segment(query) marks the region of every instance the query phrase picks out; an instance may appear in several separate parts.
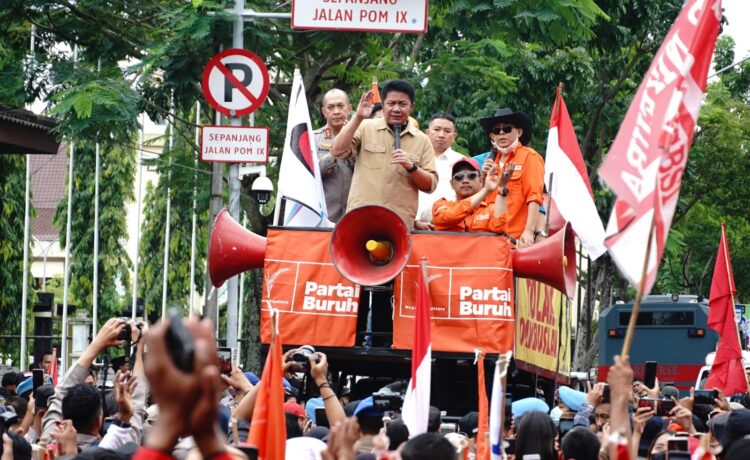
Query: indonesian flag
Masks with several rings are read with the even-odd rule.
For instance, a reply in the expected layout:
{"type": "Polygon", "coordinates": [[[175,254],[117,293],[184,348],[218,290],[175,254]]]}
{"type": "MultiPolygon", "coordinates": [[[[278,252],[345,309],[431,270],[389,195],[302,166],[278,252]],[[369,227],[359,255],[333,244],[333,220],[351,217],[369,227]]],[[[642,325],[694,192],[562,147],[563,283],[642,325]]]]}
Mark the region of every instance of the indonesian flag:
{"type": "Polygon", "coordinates": [[[748,385],[744,369],[734,307],[734,297],[736,290],[731,265],[730,254],[726,238],[725,228],[722,223],[721,230],[721,239],[715,264],[712,281],[709,300],[709,314],[707,325],[719,333],[719,340],[715,358],[705,385],[706,388],[716,388],[721,390],[727,395],[748,392],[748,385]]]}
{"type": "Polygon", "coordinates": [[[545,163],[545,182],[550,195],[551,202],[548,213],[555,209],[567,221],[571,223],[583,246],[593,260],[605,252],[604,239],[605,233],[593,199],[593,195],[586,168],[567,108],[562,96],[560,87],[558,87],[550,121],[545,163]]]}
{"type": "Polygon", "coordinates": [[[258,449],[258,460],[285,460],[286,432],[286,420],[283,407],[284,401],[284,396],[281,340],[278,334],[278,311],[272,308],[271,315],[272,340],[260,382],[253,413],[247,442],[258,449]]]}
{"type": "Polygon", "coordinates": [[[295,68],[290,100],[285,141],[279,174],[277,200],[274,221],[275,225],[295,227],[334,227],[327,217],[326,203],[310,119],[305,90],[299,70],[295,68]],[[283,222],[279,223],[279,216],[282,203],[285,207],[283,222]]]}
{"type": "Polygon", "coordinates": [[[505,392],[503,388],[503,379],[507,373],[507,369],[511,356],[511,351],[504,354],[501,354],[495,364],[495,369],[493,379],[493,384],[490,405],[489,428],[489,433],[491,454],[490,455],[491,460],[500,460],[505,458],[505,453],[502,445],[503,441],[502,436],[505,404],[504,400],[505,396],[505,392]]]}
{"type": "Polygon", "coordinates": [[[429,414],[431,381],[431,331],[430,296],[427,285],[427,272],[423,262],[417,286],[416,309],[414,324],[414,343],[412,349],[412,375],[404,399],[402,407],[402,418],[409,431],[409,436],[413,437],[426,432],[429,414]]]}
{"type": "Polygon", "coordinates": [[[58,360],[57,353],[57,348],[52,348],[52,363],[50,364],[49,373],[52,379],[52,387],[56,387],[58,383],[58,373],[59,375],[57,360],[58,360]]]}
{"type": "Polygon", "coordinates": [[[663,42],[633,100],[608,155],[598,173],[618,196],[607,227],[605,244],[615,263],[633,286],[639,289],[644,268],[647,242],[652,241],[642,292],[648,294],[654,282],[679,196],[681,181],[700,108],[721,19],[721,0],[688,0],[663,42]],[[649,238],[653,228],[654,239],[649,238]]]}

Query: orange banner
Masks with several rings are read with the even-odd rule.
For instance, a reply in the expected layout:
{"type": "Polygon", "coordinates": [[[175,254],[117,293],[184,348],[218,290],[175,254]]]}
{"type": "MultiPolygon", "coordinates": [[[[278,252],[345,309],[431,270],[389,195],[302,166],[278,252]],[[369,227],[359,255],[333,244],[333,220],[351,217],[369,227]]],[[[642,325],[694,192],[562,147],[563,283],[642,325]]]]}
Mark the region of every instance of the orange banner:
{"type": "Polygon", "coordinates": [[[316,346],[353,346],[354,342],[361,289],[341,276],[332,264],[329,253],[330,231],[292,230],[269,229],[267,237],[267,248],[264,269],[261,316],[261,343],[270,343],[270,321],[269,308],[273,307],[281,312],[279,324],[281,341],[286,345],[310,344],[316,346]]]}
{"type": "Polygon", "coordinates": [[[394,287],[394,300],[393,347],[397,349],[411,349],[416,295],[416,281],[419,274],[419,260],[424,255],[428,260],[428,283],[432,304],[432,347],[433,351],[472,352],[478,347],[486,353],[506,352],[513,349],[514,326],[513,273],[511,267],[511,242],[499,236],[439,233],[412,235],[412,252],[407,267],[396,279],[394,287]]]}

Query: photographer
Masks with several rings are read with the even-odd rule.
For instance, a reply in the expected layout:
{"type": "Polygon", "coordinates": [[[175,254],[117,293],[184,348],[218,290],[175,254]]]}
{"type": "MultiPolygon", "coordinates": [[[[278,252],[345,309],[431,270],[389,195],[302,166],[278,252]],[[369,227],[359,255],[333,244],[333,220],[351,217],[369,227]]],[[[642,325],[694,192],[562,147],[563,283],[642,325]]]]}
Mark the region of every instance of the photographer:
{"type": "Polygon", "coordinates": [[[130,325],[132,345],[135,349],[136,359],[132,375],[139,381],[132,394],[132,417],[127,421],[121,419],[109,429],[128,432],[119,438],[127,442],[140,443],[145,412],[145,405],[149,387],[143,368],[143,344],[140,340],[142,333],[137,325],[120,318],[112,318],[104,324],[92,342],[59,382],[54,393],[48,400],[48,409],[42,420],[42,440],[49,440],[52,433],[57,431],[59,423],[70,418],[77,432],[76,436],[79,449],[85,449],[98,439],[103,416],[100,395],[94,388],[84,383],[89,369],[97,356],[109,348],[123,345],[126,341],[120,334],[130,325]]]}

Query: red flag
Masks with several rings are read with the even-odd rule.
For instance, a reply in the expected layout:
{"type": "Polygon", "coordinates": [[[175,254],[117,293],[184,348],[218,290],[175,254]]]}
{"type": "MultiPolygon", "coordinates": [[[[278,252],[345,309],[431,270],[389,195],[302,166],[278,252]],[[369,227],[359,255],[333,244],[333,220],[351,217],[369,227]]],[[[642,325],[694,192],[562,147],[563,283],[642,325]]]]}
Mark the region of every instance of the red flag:
{"type": "Polygon", "coordinates": [[[425,259],[422,259],[421,271],[417,285],[416,311],[414,322],[414,342],[412,350],[412,370],[411,377],[402,406],[402,418],[409,431],[410,437],[414,437],[427,431],[429,413],[431,386],[431,306],[430,295],[428,291],[427,275],[425,259]]]}
{"type": "Polygon", "coordinates": [[[49,369],[49,373],[52,378],[52,383],[53,387],[56,387],[58,383],[58,376],[57,353],[57,348],[52,348],[52,362],[49,369]]]}
{"type": "MultiPolygon", "coordinates": [[[[476,446],[476,460],[487,460],[491,457],[487,438],[489,430],[489,419],[488,400],[486,390],[485,381],[484,352],[478,351],[477,367],[478,377],[478,426],[476,446]]],[[[467,433],[470,438],[473,433],[467,433]]]]}
{"type": "Polygon", "coordinates": [[[286,432],[286,420],[283,408],[284,400],[282,357],[281,341],[278,335],[278,311],[272,310],[271,314],[272,318],[271,322],[272,334],[271,344],[262,375],[251,422],[250,430],[247,443],[258,448],[258,460],[285,460],[286,432]]]}
{"type": "Polygon", "coordinates": [[[606,251],[604,244],[604,229],[595,205],[587,171],[568,110],[561,93],[561,87],[558,87],[555,101],[551,115],[545,161],[545,181],[550,197],[548,211],[550,218],[550,233],[565,226],[564,221],[560,224],[555,222],[557,215],[570,223],[593,261],[606,251]]]}
{"type": "Polygon", "coordinates": [[[381,94],[380,96],[379,90],[378,81],[377,79],[373,79],[371,90],[372,90],[373,94],[371,98],[371,103],[374,104],[378,103],[382,103],[381,94]]]}
{"type": "Polygon", "coordinates": [[[708,388],[716,388],[722,390],[726,396],[748,391],[748,385],[744,369],[734,307],[734,297],[736,289],[732,273],[730,255],[723,223],[721,229],[721,239],[714,268],[709,300],[709,315],[707,325],[719,333],[719,340],[715,358],[705,385],[708,388]]]}
{"type": "Polygon", "coordinates": [[[608,155],[599,171],[601,177],[618,196],[610,218],[605,243],[614,261],[633,286],[640,287],[646,249],[653,222],[655,230],[643,292],[648,293],[655,279],[678,199],[682,177],[700,108],[721,19],[721,0],[688,0],[663,42],[633,100],[608,155]]]}

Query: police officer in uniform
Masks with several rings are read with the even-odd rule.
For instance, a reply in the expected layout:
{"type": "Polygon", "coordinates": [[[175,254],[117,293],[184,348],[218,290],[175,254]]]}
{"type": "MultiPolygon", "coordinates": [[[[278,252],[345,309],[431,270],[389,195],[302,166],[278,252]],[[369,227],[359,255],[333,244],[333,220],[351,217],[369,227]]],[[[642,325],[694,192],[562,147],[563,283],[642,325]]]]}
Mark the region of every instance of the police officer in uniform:
{"type": "Polygon", "coordinates": [[[347,121],[352,110],[347,94],[339,89],[333,89],[324,94],[321,110],[326,121],[325,125],[314,132],[314,136],[327,206],[329,220],[334,223],[339,221],[345,213],[354,167],[354,159],[341,160],[333,157],[331,153],[331,148],[336,136],[347,121]]]}

